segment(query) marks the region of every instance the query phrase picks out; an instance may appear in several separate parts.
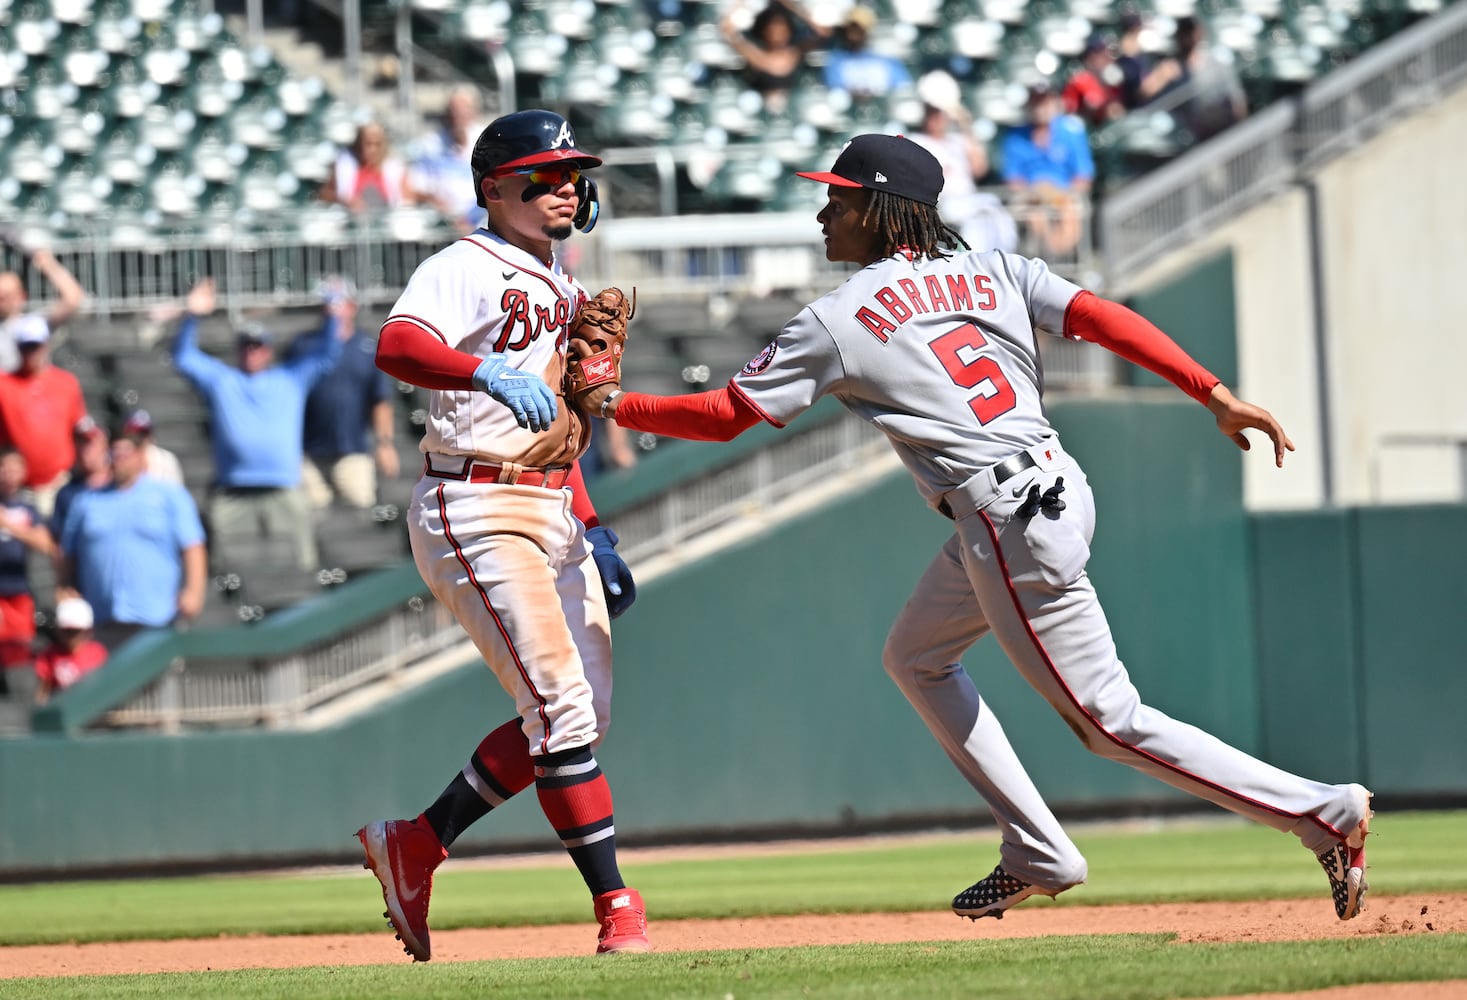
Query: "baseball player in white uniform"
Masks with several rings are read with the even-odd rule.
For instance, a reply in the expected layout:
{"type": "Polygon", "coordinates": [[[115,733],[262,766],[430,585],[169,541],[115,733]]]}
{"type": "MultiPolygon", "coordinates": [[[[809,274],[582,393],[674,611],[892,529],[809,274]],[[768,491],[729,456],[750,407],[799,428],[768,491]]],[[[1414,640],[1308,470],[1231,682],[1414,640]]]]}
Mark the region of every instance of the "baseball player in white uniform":
{"type": "Polygon", "coordinates": [[[1285,773],[1142,703],[1117,653],[1108,623],[1085,570],[1096,513],[1085,473],[1045,419],[1038,333],[1095,342],[1169,380],[1211,411],[1221,432],[1247,451],[1246,428],[1268,434],[1278,466],[1293,444],[1269,412],[1241,400],[1145,319],[1050,272],[1044,262],[998,251],[956,252],[963,242],[935,214],[942,172],[933,156],[904,137],[862,135],[849,142],[829,172],[800,174],[828,185],[828,201],[819,214],[828,259],[862,266],[841,286],[803,309],[724,389],[678,397],[662,397],[605,387],[586,404],[630,429],[683,438],[726,441],[761,420],[780,428],[827,393],[886,433],[928,505],[953,521],[955,532],[934,558],[888,634],[883,664],[959,770],[990,806],[1003,837],[999,865],[952,901],[959,916],[997,916],[1032,894],[1054,895],[1086,880],[1087,864],[1037,791],[960,661],[969,646],[991,631],[1028,682],[1060,713],[1087,748],[1238,813],[1297,836],[1326,869],[1338,918],[1356,917],[1366,892],[1364,843],[1370,816],[1370,793],[1358,784],[1328,784],[1285,773]]]}
{"type": "Polygon", "coordinates": [[[576,464],[588,443],[588,419],[563,401],[567,323],[587,293],[556,260],[552,243],[595,225],[595,186],[582,174],[602,161],[580,150],[566,120],[548,111],[528,109],[498,118],[481,133],[472,156],[476,193],[488,223],[421,263],[381,329],[377,365],[394,377],[432,390],[422,448],[426,462],[407,517],[416,567],[436,598],[450,608],[517,707],[517,717],[490,732],[437,800],[416,818],[370,822],[358,831],[368,866],[382,883],[388,918],[414,960],[430,960],[428,905],[434,871],[464,828],[533,783],[542,808],[587,884],[600,928],[597,953],[650,950],[643,901],[622,879],[617,864],[611,792],[592,752],[608,729],[612,665],[609,619],[625,611],[636,595],[631,573],[615,551],[616,535],[599,523],[576,464]]]}

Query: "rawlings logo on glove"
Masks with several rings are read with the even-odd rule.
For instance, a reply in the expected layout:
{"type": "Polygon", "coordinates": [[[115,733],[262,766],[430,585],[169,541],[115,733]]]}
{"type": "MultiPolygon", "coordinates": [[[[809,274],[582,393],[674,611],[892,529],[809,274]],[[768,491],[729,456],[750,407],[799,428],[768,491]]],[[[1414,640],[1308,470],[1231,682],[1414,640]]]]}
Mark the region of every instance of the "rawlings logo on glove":
{"type": "Polygon", "coordinates": [[[566,394],[578,404],[587,393],[600,386],[619,385],[621,360],[629,322],[635,312],[635,288],[630,301],[620,288],[608,287],[583,302],[569,325],[567,349],[566,394]]]}

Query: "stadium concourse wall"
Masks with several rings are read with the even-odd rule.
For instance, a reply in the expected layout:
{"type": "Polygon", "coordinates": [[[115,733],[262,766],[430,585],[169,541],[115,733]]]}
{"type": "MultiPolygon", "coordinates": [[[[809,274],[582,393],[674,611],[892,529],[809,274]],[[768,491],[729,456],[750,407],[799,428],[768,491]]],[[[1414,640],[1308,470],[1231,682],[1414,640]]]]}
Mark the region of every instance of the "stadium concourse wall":
{"type": "MultiPolygon", "coordinates": [[[[1098,498],[1099,522],[1091,567],[1128,667],[1149,702],[1280,764],[1327,780],[1366,780],[1383,796],[1451,796],[1467,787],[1467,763],[1453,709],[1467,698],[1456,627],[1467,593],[1453,553],[1467,552],[1467,509],[1457,506],[1246,515],[1241,505],[1241,456],[1217,436],[1206,413],[1171,390],[1132,390],[1114,398],[1056,400],[1051,415],[1068,447],[1083,458],[1098,498]]],[[[628,842],[864,830],[936,823],[984,824],[986,814],[881,670],[879,654],[887,626],[951,527],[919,502],[905,473],[892,473],[869,488],[644,585],[636,609],[616,623],[617,691],[609,741],[598,751],[616,790],[619,834],[628,842]]],[[[469,664],[358,717],[322,731],[223,731],[174,736],[103,731],[0,741],[0,874],[17,878],[122,870],[174,870],[352,859],[356,826],[371,818],[415,814],[446,784],[487,729],[511,716],[511,704],[480,665],[469,664]]],[[[987,640],[965,662],[1045,793],[1061,810],[1094,812],[1173,807],[1187,800],[1179,792],[1090,755],[987,640]]],[[[459,841],[461,852],[555,847],[533,799],[500,809],[459,841]]]]}

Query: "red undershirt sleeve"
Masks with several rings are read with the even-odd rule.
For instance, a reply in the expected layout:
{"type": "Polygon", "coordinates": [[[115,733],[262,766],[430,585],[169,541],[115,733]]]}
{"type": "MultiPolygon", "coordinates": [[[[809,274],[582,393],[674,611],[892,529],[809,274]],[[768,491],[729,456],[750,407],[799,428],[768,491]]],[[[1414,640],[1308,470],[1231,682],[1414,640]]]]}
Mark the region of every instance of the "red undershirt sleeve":
{"type": "Polygon", "coordinates": [[[760,414],[747,402],[725,387],[715,390],[678,396],[662,396],[633,392],[628,392],[618,400],[614,418],[618,424],[628,429],[688,440],[715,441],[729,441],[762,420],[760,414]]]}
{"type": "Polygon", "coordinates": [[[578,461],[573,464],[567,485],[572,490],[572,512],[588,529],[599,525],[599,519],[586,487],[580,466],[578,461]]]}
{"type": "Polygon", "coordinates": [[[427,330],[413,322],[402,320],[389,320],[381,330],[376,351],[376,364],[379,369],[399,380],[430,389],[445,390],[473,390],[472,376],[482,359],[450,347],[427,330]]]}
{"type": "Polygon", "coordinates": [[[1065,317],[1065,335],[1096,344],[1167,380],[1199,403],[1206,405],[1213,389],[1221,380],[1200,365],[1169,337],[1146,319],[1123,305],[1099,297],[1088,291],[1081,291],[1071,302],[1065,317]]]}

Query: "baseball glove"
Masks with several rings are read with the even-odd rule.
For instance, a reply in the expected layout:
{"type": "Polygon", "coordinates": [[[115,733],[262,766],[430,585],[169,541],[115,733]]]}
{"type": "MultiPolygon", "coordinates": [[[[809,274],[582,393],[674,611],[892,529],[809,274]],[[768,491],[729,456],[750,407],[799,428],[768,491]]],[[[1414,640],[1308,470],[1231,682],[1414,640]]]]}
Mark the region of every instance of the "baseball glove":
{"type": "Polygon", "coordinates": [[[621,360],[629,322],[635,311],[635,287],[630,301],[620,288],[608,287],[582,303],[571,321],[568,333],[567,380],[568,395],[577,403],[594,388],[609,384],[620,385],[621,360]]]}

